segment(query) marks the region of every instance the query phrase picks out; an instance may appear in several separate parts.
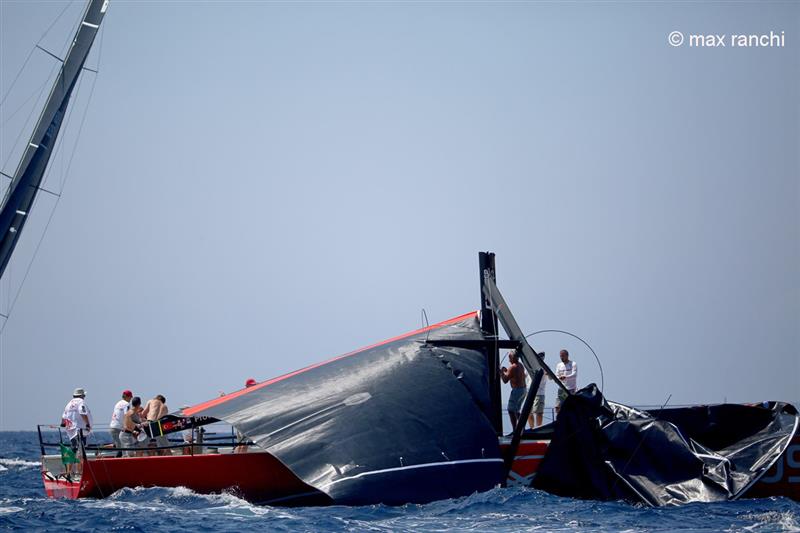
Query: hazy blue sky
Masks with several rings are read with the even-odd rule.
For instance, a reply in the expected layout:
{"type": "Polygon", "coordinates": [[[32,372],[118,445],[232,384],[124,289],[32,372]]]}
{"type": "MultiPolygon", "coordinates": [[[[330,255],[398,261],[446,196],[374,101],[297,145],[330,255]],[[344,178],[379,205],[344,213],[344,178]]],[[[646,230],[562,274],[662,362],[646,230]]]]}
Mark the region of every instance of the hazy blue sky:
{"type": "MultiPolygon", "coordinates": [[[[647,404],[735,401],[800,400],[800,4],[796,2],[711,3],[357,2],[112,2],[89,63],[101,69],[89,102],[94,73],[86,73],[47,186],[64,191],[26,281],[21,281],[55,201],[42,194],[2,288],[2,313],[17,301],[0,339],[0,429],[32,429],[36,423],[56,423],[74,387],[83,386],[98,423],[107,423],[114,402],[125,387],[145,397],[164,393],[172,409],[240,388],[248,376],[262,380],[419,327],[422,307],[433,323],[479,307],[477,252],[496,251],[499,286],[524,330],[567,329],[589,340],[602,360],[607,395],[616,401],[647,404]],[[764,34],[785,32],[784,48],[690,48],[689,34],[764,34]],[[682,47],[667,42],[673,30],[686,34],[682,47]]],[[[0,6],[0,93],[0,164],[11,174],[42,103],[36,98],[55,60],[36,50],[16,84],[9,90],[25,59],[66,2],[1,1],[0,6]]],[[[553,361],[560,347],[568,347],[579,364],[579,384],[600,380],[592,354],[568,338],[541,334],[532,343],[553,361]]],[[[81,1],[70,6],[40,44],[61,55],[83,8],[81,1]]]]}

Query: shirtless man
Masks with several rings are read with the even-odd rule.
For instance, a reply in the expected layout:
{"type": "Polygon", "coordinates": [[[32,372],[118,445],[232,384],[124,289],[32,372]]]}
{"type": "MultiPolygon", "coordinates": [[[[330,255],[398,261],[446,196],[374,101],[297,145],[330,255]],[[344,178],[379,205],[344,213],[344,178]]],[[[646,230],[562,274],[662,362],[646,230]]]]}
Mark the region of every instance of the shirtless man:
{"type": "Polygon", "coordinates": [[[125,413],[123,420],[123,430],[120,435],[120,439],[123,447],[126,448],[125,455],[129,457],[136,455],[141,455],[141,452],[135,452],[132,448],[138,448],[138,437],[141,431],[141,415],[143,410],[141,406],[141,399],[138,397],[133,397],[130,403],[130,407],[125,413]]]}
{"type": "Polygon", "coordinates": [[[519,362],[518,354],[516,350],[512,350],[508,355],[510,364],[508,368],[504,367],[501,368],[501,378],[504,384],[510,382],[512,390],[508,401],[507,408],[511,423],[512,431],[516,426],[526,394],[525,377],[525,371],[523,367],[519,362]]]}
{"type": "MultiPolygon", "coordinates": [[[[165,402],[165,397],[162,395],[156,395],[155,397],[148,401],[142,412],[142,416],[149,422],[157,421],[168,413],[168,409],[165,402]]],[[[150,440],[151,445],[160,447],[170,445],[167,437],[162,435],[150,440]]],[[[164,449],[162,450],[155,450],[152,455],[170,455],[172,450],[164,449]]]]}

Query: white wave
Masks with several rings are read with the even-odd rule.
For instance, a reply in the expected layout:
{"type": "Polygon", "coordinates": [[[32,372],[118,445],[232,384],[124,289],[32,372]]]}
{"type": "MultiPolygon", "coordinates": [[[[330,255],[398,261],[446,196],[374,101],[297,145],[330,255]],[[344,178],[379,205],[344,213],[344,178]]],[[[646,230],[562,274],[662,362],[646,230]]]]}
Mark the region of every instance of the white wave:
{"type": "Polygon", "coordinates": [[[742,519],[752,520],[756,523],[743,529],[748,530],[761,530],[766,527],[772,528],[776,531],[787,531],[796,532],[800,531],[800,525],[797,519],[797,515],[790,511],[781,512],[777,511],[768,511],[761,513],[754,513],[743,515],[742,519]]]}
{"type": "Polygon", "coordinates": [[[122,488],[104,500],[85,500],[87,506],[100,509],[166,511],[173,510],[188,513],[226,515],[238,517],[247,516],[259,516],[269,515],[275,518],[293,519],[297,517],[286,509],[255,505],[233,494],[225,492],[221,493],[205,494],[197,493],[186,487],[150,487],[122,488]],[[193,505],[186,500],[194,500],[199,504],[199,508],[186,508],[193,505]]]}
{"type": "Polygon", "coordinates": [[[5,471],[9,470],[6,467],[1,464],[0,465],[0,472],[5,471]]]}
{"type": "Polygon", "coordinates": [[[268,514],[277,518],[289,518],[294,516],[276,508],[256,505],[249,502],[229,492],[206,494],[197,493],[186,487],[178,487],[160,488],[168,493],[167,499],[172,498],[185,498],[190,497],[205,501],[207,505],[200,509],[194,510],[199,513],[204,513],[208,512],[240,515],[248,513],[259,516],[267,515],[268,514]]]}
{"type": "Polygon", "coordinates": [[[0,515],[13,513],[23,511],[24,509],[20,507],[16,507],[12,506],[13,507],[0,507],[0,515]]]}
{"type": "Polygon", "coordinates": [[[41,464],[37,461],[30,461],[18,458],[0,458],[0,466],[7,467],[17,467],[26,468],[37,467],[41,464]]]}

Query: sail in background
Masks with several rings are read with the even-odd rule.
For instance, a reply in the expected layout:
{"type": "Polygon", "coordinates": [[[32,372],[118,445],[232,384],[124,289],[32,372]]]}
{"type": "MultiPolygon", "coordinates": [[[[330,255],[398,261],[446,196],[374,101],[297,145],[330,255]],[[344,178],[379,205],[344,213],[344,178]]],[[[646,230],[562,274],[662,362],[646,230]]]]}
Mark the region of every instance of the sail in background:
{"type": "Polygon", "coordinates": [[[67,54],[39,119],[14,175],[0,209],[0,279],[2,277],[18,241],[39,189],[59,133],[73,91],[108,7],[109,0],[90,0],[81,23],[67,54]]]}

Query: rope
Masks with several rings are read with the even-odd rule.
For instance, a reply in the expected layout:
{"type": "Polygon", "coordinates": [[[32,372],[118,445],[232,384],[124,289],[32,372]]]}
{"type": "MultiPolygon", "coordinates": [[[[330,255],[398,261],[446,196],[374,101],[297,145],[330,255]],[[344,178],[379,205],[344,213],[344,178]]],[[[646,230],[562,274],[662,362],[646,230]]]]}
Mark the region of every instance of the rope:
{"type": "Polygon", "coordinates": [[[602,366],[599,358],[596,353],[590,345],[585,340],[578,336],[570,332],[564,330],[552,329],[545,329],[547,330],[542,330],[531,333],[525,336],[526,339],[532,336],[543,333],[559,333],[567,335],[572,337],[578,340],[584,344],[591,352],[594,356],[597,362],[599,367],[601,380],[601,384],[600,391],[603,392],[604,386],[604,376],[602,366]]]}

